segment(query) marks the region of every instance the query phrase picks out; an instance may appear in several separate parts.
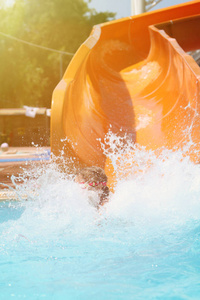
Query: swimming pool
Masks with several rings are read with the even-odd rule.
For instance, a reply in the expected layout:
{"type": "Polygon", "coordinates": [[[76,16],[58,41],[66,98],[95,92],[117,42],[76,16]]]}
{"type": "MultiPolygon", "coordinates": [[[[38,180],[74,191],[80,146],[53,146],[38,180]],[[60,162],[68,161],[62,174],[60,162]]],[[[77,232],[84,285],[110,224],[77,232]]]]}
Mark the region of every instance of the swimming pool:
{"type": "MultiPolygon", "coordinates": [[[[1,294],[0,299],[91,299],[200,299],[199,277],[200,273],[199,257],[200,253],[200,166],[192,164],[187,158],[180,158],[179,154],[168,153],[165,159],[152,157],[153,164],[142,173],[128,176],[126,180],[119,181],[115,194],[111,196],[110,202],[99,213],[88,204],[87,198],[72,179],[68,178],[51,164],[44,169],[33,171],[33,177],[17,190],[18,194],[26,192],[28,196],[28,201],[5,201],[0,203],[0,235],[1,239],[0,252],[1,280],[0,278],[1,294]]],[[[141,155],[140,150],[140,163],[144,165],[149,158],[148,154],[141,155]]]]}
{"type": "Polygon", "coordinates": [[[35,161],[50,160],[50,151],[49,149],[39,150],[40,149],[36,147],[28,151],[23,151],[11,150],[7,152],[4,152],[0,151],[0,163],[15,162],[24,162],[35,161]]]}

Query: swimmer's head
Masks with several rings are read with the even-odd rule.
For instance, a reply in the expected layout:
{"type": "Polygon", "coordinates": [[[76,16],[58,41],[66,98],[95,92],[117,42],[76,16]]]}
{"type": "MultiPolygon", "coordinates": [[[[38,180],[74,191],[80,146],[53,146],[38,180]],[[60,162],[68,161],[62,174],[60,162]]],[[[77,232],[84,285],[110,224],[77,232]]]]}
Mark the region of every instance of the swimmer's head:
{"type": "Polygon", "coordinates": [[[109,196],[109,189],[107,185],[107,177],[104,171],[104,170],[99,167],[94,166],[92,167],[87,167],[80,170],[77,174],[75,178],[75,181],[80,184],[81,187],[88,190],[88,191],[92,191],[97,193],[99,197],[99,201],[98,205],[103,205],[107,200],[109,196]]]}

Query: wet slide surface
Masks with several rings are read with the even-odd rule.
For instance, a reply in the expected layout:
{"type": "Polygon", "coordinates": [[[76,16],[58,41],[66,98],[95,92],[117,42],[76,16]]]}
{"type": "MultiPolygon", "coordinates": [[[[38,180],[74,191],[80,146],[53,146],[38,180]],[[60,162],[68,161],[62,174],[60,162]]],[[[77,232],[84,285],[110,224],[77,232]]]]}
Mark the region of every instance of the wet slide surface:
{"type": "Polygon", "coordinates": [[[200,160],[199,150],[200,138],[200,68],[187,52],[200,49],[200,1],[190,1],[190,2],[160,10],[118,20],[95,26],[90,36],[81,46],[73,58],[64,75],[62,80],[54,90],[52,102],[51,137],[51,150],[57,156],[63,153],[67,157],[73,158],[73,166],[97,165],[105,169],[107,162],[102,145],[109,131],[120,137],[126,136],[129,141],[153,150],[163,147],[170,149],[176,147],[180,148],[187,144],[191,143],[189,154],[193,160],[200,160]]]}

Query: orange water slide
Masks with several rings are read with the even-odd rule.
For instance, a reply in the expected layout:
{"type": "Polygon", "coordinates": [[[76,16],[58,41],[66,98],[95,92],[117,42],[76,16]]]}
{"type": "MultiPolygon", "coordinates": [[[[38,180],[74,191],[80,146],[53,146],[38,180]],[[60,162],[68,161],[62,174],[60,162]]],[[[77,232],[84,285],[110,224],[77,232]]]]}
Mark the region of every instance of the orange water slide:
{"type": "Polygon", "coordinates": [[[191,157],[195,152],[196,158],[200,159],[199,151],[200,141],[200,67],[187,52],[200,49],[200,1],[192,1],[183,4],[159,10],[98,25],[94,27],[92,33],[75,54],[62,79],[54,90],[52,102],[51,131],[51,150],[57,156],[62,154],[73,159],[74,166],[97,165],[105,169],[106,159],[101,146],[109,130],[118,135],[122,136],[126,135],[132,142],[145,146],[149,149],[157,149],[163,146],[170,149],[176,146],[181,147],[186,143],[192,142],[191,157]]]}

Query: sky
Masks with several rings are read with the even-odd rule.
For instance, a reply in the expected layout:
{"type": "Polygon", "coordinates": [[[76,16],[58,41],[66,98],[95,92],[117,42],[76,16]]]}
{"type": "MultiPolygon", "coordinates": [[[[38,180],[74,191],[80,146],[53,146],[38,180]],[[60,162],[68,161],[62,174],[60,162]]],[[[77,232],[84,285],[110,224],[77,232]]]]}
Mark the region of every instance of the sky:
{"type": "MultiPolygon", "coordinates": [[[[97,12],[105,11],[114,12],[116,13],[116,18],[121,18],[125,17],[130,16],[132,15],[131,10],[131,0],[90,0],[89,7],[91,8],[95,8],[97,12]]],[[[191,0],[163,0],[157,4],[152,10],[158,9],[174,5],[179,4],[186,2],[188,2],[191,0]]],[[[8,6],[12,5],[15,1],[16,0],[0,0],[0,1],[8,6]]]]}
{"type": "MultiPolygon", "coordinates": [[[[90,8],[94,8],[98,11],[97,12],[103,11],[116,12],[116,18],[122,18],[124,17],[131,16],[131,0],[91,0],[91,1],[89,5],[90,8]]],[[[158,9],[166,7],[183,3],[188,2],[190,1],[188,0],[163,0],[155,6],[152,10],[158,9]]]]}

